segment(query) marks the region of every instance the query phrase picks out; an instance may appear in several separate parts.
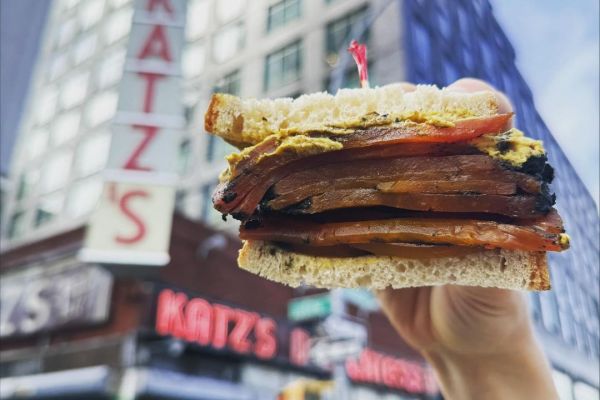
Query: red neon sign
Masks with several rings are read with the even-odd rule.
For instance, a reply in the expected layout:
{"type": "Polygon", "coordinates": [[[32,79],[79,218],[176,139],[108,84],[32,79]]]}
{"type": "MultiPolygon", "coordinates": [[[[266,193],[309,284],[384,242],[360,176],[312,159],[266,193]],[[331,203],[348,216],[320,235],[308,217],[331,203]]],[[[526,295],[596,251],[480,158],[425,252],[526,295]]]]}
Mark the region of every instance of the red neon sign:
{"type": "Polygon", "coordinates": [[[278,351],[277,334],[277,324],[273,319],[261,316],[257,313],[247,311],[215,303],[211,304],[207,300],[200,298],[189,299],[186,294],[165,289],[159,292],[155,328],[157,333],[165,336],[169,335],[190,342],[219,349],[227,349],[242,354],[252,354],[261,359],[273,359],[278,351]]]}
{"type": "Polygon", "coordinates": [[[404,390],[413,393],[429,393],[434,394],[438,392],[438,389],[431,371],[426,369],[418,363],[408,361],[386,355],[366,348],[357,359],[351,359],[346,361],[346,371],[350,379],[356,382],[362,382],[382,385],[391,388],[404,390]]]}

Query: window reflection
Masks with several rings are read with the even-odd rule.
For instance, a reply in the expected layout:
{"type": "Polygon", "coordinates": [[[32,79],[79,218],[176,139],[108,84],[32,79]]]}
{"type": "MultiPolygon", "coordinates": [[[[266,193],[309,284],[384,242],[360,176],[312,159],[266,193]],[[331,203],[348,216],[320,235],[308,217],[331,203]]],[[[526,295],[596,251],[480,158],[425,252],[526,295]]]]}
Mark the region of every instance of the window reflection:
{"type": "Polygon", "coordinates": [[[267,56],[265,68],[265,90],[273,89],[289,83],[298,79],[301,75],[302,59],[302,49],[301,42],[297,41],[267,56]]]}
{"type": "Polygon", "coordinates": [[[47,147],[48,143],[48,139],[49,135],[47,130],[40,129],[32,132],[28,140],[27,145],[25,150],[26,154],[26,158],[29,160],[36,158],[42,154],[43,154],[47,147]]]}
{"type": "Polygon", "coordinates": [[[56,89],[54,86],[50,86],[43,92],[38,101],[36,110],[37,122],[41,125],[46,123],[51,120],[54,116],[56,111],[58,94],[56,89]]]}
{"type": "Polygon", "coordinates": [[[110,145],[110,134],[106,132],[104,133],[96,134],[82,141],[77,150],[77,156],[75,165],[78,176],[85,176],[90,175],[99,171],[105,167],[108,156],[110,145]]]}
{"type": "Polygon", "coordinates": [[[206,0],[191,0],[188,4],[186,27],[186,38],[190,41],[198,39],[206,32],[206,28],[208,25],[209,21],[210,3],[206,0]]]}
{"type": "Polygon", "coordinates": [[[69,178],[69,175],[72,158],[72,152],[70,151],[63,150],[52,155],[45,164],[42,170],[41,188],[42,192],[47,193],[60,188],[65,185],[69,178]]]}
{"type": "Polygon", "coordinates": [[[86,121],[89,127],[93,127],[97,126],[113,117],[116,111],[118,98],[117,92],[109,91],[97,95],[91,100],[87,106],[86,113],[86,121]]]}
{"type": "Polygon", "coordinates": [[[217,17],[220,22],[227,22],[241,15],[246,3],[246,0],[220,0],[215,2],[216,6],[216,11],[217,17]]]}
{"type": "Polygon", "coordinates": [[[64,202],[64,193],[60,192],[57,192],[52,194],[40,197],[36,209],[34,221],[34,226],[37,227],[41,226],[51,221],[57,217],[61,214],[64,202]]]}
{"type": "Polygon", "coordinates": [[[88,29],[99,21],[102,17],[104,6],[104,0],[87,0],[81,4],[80,9],[80,22],[83,29],[88,29]]]}
{"type": "Polygon", "coordinates": [[[97,77],[97,88],[106,88],[116,83],[122,76],[126,53],[124,49],[122,49],[107,56],[100,65],[97,77]]]}
{"type": "Polygon", "coordinates": [[[96,50],[97,36],[96,34],[91,34],[82,38],[78,41],[74,49],[74,60],[76,64],[78,64],[86,60],[92,56],[96,50]]]}
{"type": "Polygon", "coordinates": [[[182,70],[184,78],[191,78],[198,77],[201,73],[203,69],[205,62],[205,47],[203,43],[195,43],[188,46],[184,52],[182,58],[182,70]]]}
{"type": "Polygon", "coordinates": [[[89,73],[86,72],[80,73],[69,78],[62,86],[60,97],[62,107],[67,109],[81,103],[84,99],[86,95],[88,84],[89,73]]]}
{"type": "Polygon", "coordinates": [[[103,182],[99,174],[94,176],[77,182],[70,189],[68,197],[66,210],[70,217],[76,218],[91,213],[101,194],[103,182]]]}
{"type": "Polygon", "coordinates": [[[125,8],[114,13],[106,22],[104,28],[104,32],[105,40],[108,44],[112,44],[126,36],[129,32],[131,27],[132,14],[133,10],[129,8],[125,8]]]}
{"type": "Polygon", "coordinates": [[[52,131],[52,138],[53,144],[58,145],[63,143],[71,139],[77,135],[79,129],[80,117],[80,111],[70,111],[72,112],[65,113],[56,118],[52,131]]]}

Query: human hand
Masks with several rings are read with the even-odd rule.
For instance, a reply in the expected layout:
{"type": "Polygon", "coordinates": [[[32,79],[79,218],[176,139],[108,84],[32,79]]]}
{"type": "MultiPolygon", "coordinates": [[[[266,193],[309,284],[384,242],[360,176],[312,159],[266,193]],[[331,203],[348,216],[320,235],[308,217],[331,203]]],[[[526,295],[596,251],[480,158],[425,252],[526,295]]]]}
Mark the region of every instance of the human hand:
{"type": "MultiPolygon", "coordinates": [[[[388,289],[377,293],[383,310],[396,330],[405,341],[420,352],[433,366],[446,399],[549,399],[558,398],[551,379],[550,369],[533,335],[525,300],[521,292],[492,288],[470,287],[448,285],[443,286],[400,289],[388,289]]],[[[484,82],[473,79],[462,79],[450,85],[449,89],[470,92],[485,90],[495,91],[498,99],[499,112],[512,112],[511,104],[506,97],[484,82]]],[[[405,84],[408,91],[413,85],[405,84]]]]}

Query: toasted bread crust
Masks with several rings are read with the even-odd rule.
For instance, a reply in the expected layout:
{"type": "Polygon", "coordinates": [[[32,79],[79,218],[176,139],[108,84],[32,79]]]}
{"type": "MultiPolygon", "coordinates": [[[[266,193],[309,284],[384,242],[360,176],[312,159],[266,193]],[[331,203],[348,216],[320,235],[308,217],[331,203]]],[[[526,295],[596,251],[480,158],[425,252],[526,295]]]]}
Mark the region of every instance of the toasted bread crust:
{"type": "Polygon", "coordinates": [[[285,130],[299,134],[306,134],[328,128],[342,126],[349,121],[359,121],[369,115],[395,115],[417,113],[432,113],[478,117],[485,117],[497,114],[497,99],[492,92],[463,93],[439,89],[435,86],[419,85],[415,91],[407,92],[402,85],[394,84],[378,88],[366,89],[342,89],[335,95],[324,93],[315,93],[301,96],[296,99],[287,98],[273,99],[242,99],[232,95],[217,93],[213,95],[205,116],[205,130],[241,147],[257,144],[268,136],[285,130]]]}
{"type": "Polygon", "coordinates": [[[550,284],[545,253],[501,250],[486,250],[481,252],[458,257],[435,258],[424,260],[384,256],[364,256],[352,258],[333,258],[312,256],[289,252],[267,242],[253,241],[246,241],[240,251],[238,262],[241,268],[271,280],[295,287],[304,284],[325,288],[342,287],[364,287],[373,289],[413,287],[450,284],[534,291],[550,290],[550,284]]]}
{"type": "Polygon", "coordinates": [[[214,94],[211,99],[210,103],[205,115],[205,124],[204,129],[208,132],[214,132],[216,128],[216,125],[219,112],[219,108],[221,107],[221,99],[220,101],[221,96],[218,94],[214,94]]]}

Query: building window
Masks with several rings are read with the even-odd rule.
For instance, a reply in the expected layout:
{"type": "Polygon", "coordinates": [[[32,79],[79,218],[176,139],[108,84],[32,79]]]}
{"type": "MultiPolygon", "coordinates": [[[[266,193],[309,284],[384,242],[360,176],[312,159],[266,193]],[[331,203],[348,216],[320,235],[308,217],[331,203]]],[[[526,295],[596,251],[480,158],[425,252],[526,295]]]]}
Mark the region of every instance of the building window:
{"type": "Polygon", "coordinates": [[[22,174],[19,179],[16,196],[17,201],[23,200],[27,197],[32,193],[34,188],[38,181],[39,177],[39,173],[38,169],[33,171],[29,171],[22,174]]]}
{"type": "Polygon", "coordinates": [[[57,46],[63,46],[71,41],[74,37],[77,31],[77,24],[76,19],[72,18],[61,22],[58,27],[57,40],[57,46]]]}
{"type": "Polygon", "coordinates": [[[224,27],[221,31],[217,33],[214,39],[213,50],[213,56],[216,62],[220,63],[228,60],[237,54],[244,47],[244,29],[242,23],[237,23],[224,27]]]}
{"type": "Polygon", "coordinates": [[[55,87],[51,86],[46,88],[46,89],[39,98],[36,108],[36,112],[37,122],[40,126],[48,122],[54,117],[56,110],[57,105],[58,93],[55,87]]]}
{"type": "Polygon", "coordinates": [[[179,146],[178,161],[178,172],[183,175],[187,173],[189,166],[192,150],[192,144],[190,139],[186,139],[181,142],[179,146]]]}
{"type": "Polygon", "coordinates": [[[132,0],[111,0],[110,2],[112,7],[115,9],[119,8],[130,2],[132,0]]]}
{"type": "Polygon", "coordinates": [[[94,53],[96,49],[97,38],[97,34],[90,34],[85,37],[81,38],[77,43],[74,48],[74,58],[75,64],[81,63],[90,58],[94,53]]]}
{"type": "Polygon", "coordinates": [[[91,27],[97,23],[102,17],[103,12],[104,8],[104,4],[105,0],[88,0],[82,4],[80,8],[80,22],[83,29],[87,29],[91,27]]]}
{"type": "Polygon", "coordinates": [[[222,215],[213,207],[212,199],[212,195],[214,191],[216,186],[216,182],[212,183],[203,185],[202,190],[202,202],[201,219],[210,225],[215,226],[223,225],[222,215]]]}
{"type": "Polygon", "coordinates": [[[226,93],[234,95],[239,95],[240,91],[240,70],[238,69],[226,75],[218,81],[213,91],[219,93],[226,93]]]}
{"type": "Polygon", "coordinates": [[[197,78],[202,72],[204,68],[205,60],[205,47],[204,43],[197,43],[192,44],[188,45],[185,50],[182,57],[182,72],[184,77],[188,79],[191,78],[197,78]]]}
{"type": "Polygon", "coordinates": [[[328,56],[332,54],[337,55],[340,49],[348,46],[349,37],[354,26],[362,21],[366,14],[367,8],[363,7],[344,16],[328,24],[326,28],[326,48],[328,56]]]}
{"type": "Polygon", "coordinates": [[[27,146],[25,148],[26,159],[31,160],[36,158],[43,154],[47,148],[48,144],[48,139],[49,135],[47,130],[36,130],[31,133],[27,146]]]}
{"type": "Polygon", "coordinates": [[[62,85],[60,97],[62,107],[66,109],[72,107],[81,103],[84,99],[86,95],[87,91],[89,77],[89,73],[85,72],[71,77],[62,85]]]}
{"type": "Polygon", "coordinates": [[[10,219],[8,227],[8,237],[11,239],[15,239],[21,237],[25,231],[25,215],[24,211],[19,211],[14,213],[10,219]]]}
{"type": "Polygon", "coordinates": [[[101,170],[105,167],[108,157],[110,146],[111,135],[106,131],[105,133],[96,134],[82,141],[78,148],[75,163],[76,172],[78,176],[87,176],[95,173],[101,170]]]}
{"type": "Polygon", "coordinates": [[[79,129],[80,117],[81,114],[78,110],[65,113],[56,118],[56,120],[52,129],[52,141],[54,145],[59,145],[68,141],[73,138],[77,135],[79,129]]]}
{"type": "Polygon", "coordinates": [[[67,202],[66,210],[69,216],[73,218],[77,218],[88,214],[92,211],[101,195],[103,184],[100,174],[95,176],[85,179],[74,184],[69,192],[67,202]]]}
{"type": "Polygon", "coordinates": [[[543,324],[547,331],[551,333],[558,333],[560,330],[560,324],[558,312],[558,307],[554,293],[549,292],[547,293],[540,294],[540,298],[542,315],[543,324]]]}
{"type": "MultiPolygon", "coordinates": [[[[358,72],[355,64],[352,61],[344,72],[341,84],[341,88],[360,88],[360,81],[358,72]]],[[[372,67],[372,60],[368,61],[369,80],[371,85],[374,86],[376,81],[376,76],[372,67]]],[[[325,81],[325,90],[329,90],[331,82],[331,73],[328,73],[327,77],[325,81]]],[[[333,91],[337,90],[335,87],[333,91]]]]}
{"type": "Polygon", "coordinates": [[[294,20],[299,18],[301,15],[301,0],[283,0],[269,6],[268,13],[267,29],[269,32],[294,20]]]}
{"type": "Polygon", "coordinates": [[[246,0],[229,0],[225,1],[221,0],[215,2],[216,6],[216,12],[218,20],[222,23],[230,21],[241,15],[246,3],[246,0]]]}
{"type": "Polygon", "coordinates": [[[130,32],[132,21],[132,16],[133,10],[130,8],[124,8],[114,13],[107,21],[104,26],[104,34],[105,40],[108,45],[112,44],[119,40],[123,38],[130,32]]]}
{"type": "Polygon", "coordinates": [[[65,11],[70,9],[73,8],[77,3],[78,5],[79,0],[63,0],[62,2],[62,6],[65,11]]]}
{"type": "Polygon", "coordinates": [[[86,120],[88,127],[95,127],[107,121],[113,117],[116,111],[117,106],[118,96],[115,91],[108,91],[97,95],[88,103],[86,110],[86,120]]]}
{"type": "Polygon", "coordinates": [[[221,161],[225,160],[225,157],[230,154],[237,151],[235,147],[226,142],[222,139],[213,135],[210,135],[207,149],[207,153],[206,157],[207,161],[212,162],[221,161]]]}
{"type": "Polygon", "coordinates": [[[209,11],[210,5],[207,0],[191,0],[188,4],[186,27],[186,39],[189,41],[193,41],[199,39],[204,34],[209,23],[209,11]]]}
{"type": "Polygon", "coordinates": [[[68,58],[66,53],[59,53],[54,55],[49,65],[49,79],[54,80],[61,76],[62,74],[66,72],[68,65],[68,58]]]}
{"type": "Polygon", "coordinates": [[[37,227],[41,226],[49,222],[61,214],[64,202],[64,194],[61,192],[57,192],[52,194],[40,197],[36,209],[34,222],[34,226],[37,227]]]}
{"type": "Polygon", "coordinates": [[[265,67],[265,90],[270,90],[292,82],[300,78],[302,66],[302,46],[301,41],[297,41],[267,56],[265,67]]]}
{"type": "Polygon", "coordinates": [[[102,89],[111,86],[119,81],[122,75],[125,61],[126,54],[124,49],[120,49],[105,58],[100,65],[97,75],[97,87],[102,89]]]}
{"type": "Polygon", "coordinates": [[[72,158],[72,152],[65,150],[54,154],[45,164],[42,169],[41,186],[42,193],[48,193],[58,189],[65,185],[68,180],[72,158]]]}

